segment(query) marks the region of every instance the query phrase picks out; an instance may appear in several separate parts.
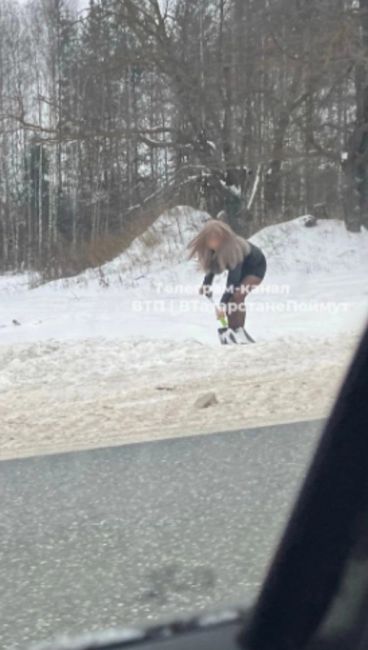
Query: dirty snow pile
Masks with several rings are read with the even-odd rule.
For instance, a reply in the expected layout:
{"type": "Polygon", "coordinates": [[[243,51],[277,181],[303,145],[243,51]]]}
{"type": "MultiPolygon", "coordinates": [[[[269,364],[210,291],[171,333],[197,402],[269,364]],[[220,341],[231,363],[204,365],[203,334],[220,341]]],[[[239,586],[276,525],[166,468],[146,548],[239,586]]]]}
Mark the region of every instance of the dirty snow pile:
{"type": "MultiPolygon", "coordinates": [[[[251,238],[267,255],[268,269],[264,284],[248,298],[247,327],[258,343],[254,346],[220,347],[212,305],[197,293],[203,277],[195,262],[186,260],[186,245],[208,218],[208,214],[182,208],[163,215],[119,257],[97,269],[90,269],[76,277],[29,289],[35,279],[25,275],[0,277],[0,406],[3,424],[0,441],[0,455],[7,456],[109,444],[244,427],[255,424],[326,416],[368,315],[368,232],[348,233],[342,223],[336,220],[320,221],[316,227],[306,228],[304,217],[263,229],[251,238]],[[216,395],[209,408],[197,408],[197,398],[208,393],[216,395]]],[[[215,278],[215,296],[221,297],[226,275],[215,278]]]]}

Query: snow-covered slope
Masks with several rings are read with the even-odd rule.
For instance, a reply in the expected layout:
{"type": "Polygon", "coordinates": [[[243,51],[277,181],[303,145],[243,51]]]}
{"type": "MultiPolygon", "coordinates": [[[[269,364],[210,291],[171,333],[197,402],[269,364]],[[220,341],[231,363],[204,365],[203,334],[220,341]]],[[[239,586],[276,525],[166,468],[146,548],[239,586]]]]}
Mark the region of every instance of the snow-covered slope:
{"type": "MultiPolygon", "coordinates": [[[[192,283],[197,281],[197,273],[196,264],[186,262],[186,246],[209,217],[207,213],[181,207],[164,214],[142,236],[137,238],[126,251],[113,260],[97,269],[90,269],[73,278],[49,283],[47,289],[56,289],[68,286],[76,289],[89,287],[94,289],[120,286],[126,288],[141,286],[154,286],[165,281],[169,284],[180,282],[192,283]]],[[[364,230],[360,233],[349,233],[342,222],[337,220],[321,220],[316,227],[305,228],[306,217],[300,217],[290,221],[267,227],[251,237],[251,241],[262,248],[267,256],[268,264],[267,281],[276,277],[282,280],[282,276],[307,276],[319,274],[333,274],[368,272],[368,231],[364,230]]]]}
{"type": "MultiPolygon", "coordinates": [[[[321,221],[316,228],[304,228],[304,218],[269,227],[251,238],[265,250],[269,266],[264,284],[247,299],[247,325],[258,344],[254,346],[219,346],[213,306],[197,292],[204,275],[186,257],[186,244],[198,231],[209,215],[184,209],[162,216],[146,234],[133,242],[129,249],[99,270],[90,270],[74,278],[27,290],[26,276],[5,276],[0,279],[0,408],[3,417],[0,456],[108,444],[209,431],[326,415],[368,314],[368,233],[350,234],[339,221],[321,221]],[[194,403],[199,394],[215,390],[218,404],[208,409],[197,410],[194,403]],[[244,391],[251,396],[244,400],[244,391]]],[[[226,277],[215,278],[215,295],[220,297],[226,277]]]]}
{"type": "Polygon", "coordinates": [[[60,289],[67,286],[77,288],[93,287],[95,289],[99,287],[104,288],[118,287],[131,288],[144,282],[154,280],[161,273],[165,274],[168,270],[175,273],[174,267],[183,263],[186,255],[186,246],[209,217],[207,213],[198,211],[183,207],[179,207],[163,214],[142,236],[136,238],[127,250],[113,260],[96,269],[90,269],[73,278],[49,283],[48,288],[60,289]]]}
{"type": "Polygon", "coordinates": [[[315,227],[305,227],[306,217],[300,217],[293,220],[265,228],[250,239],[267,253],[269,264],[269,271],[275,274],[288,273],[295,273],[308,275],[321,273],[330,274],[345,272],[358,273],[362,270],[368,273],[368,231],[364,230],[360,233],[352,233],[347,231],[343,222],[336,220],[320,220],[315,227]]]}
{"type": "MultiPolygon", "coordinates": [[[[137,238],[125,252],[99,269],[90,269],[76,277],[49,283],[27,292],[23,276],[6,276],[0,279],[0,341],[4,343],[48,338],[69,339],[92,337],[124,338],[137,337],[179,340],[192,339],[217,344],[216,329],[211,305],[197,294],[203,275],[194,261],[187,261],[186,245],[208,218],[208,214],[184,208],[179,208],[164,215],[141,237],[137,238]]],[[[268,269],[264,283],[248,300],[248,323],[256,338],[264,340],[290,336],[322,336],[360,330],[367,312],[368,298],[368,232],[348,233],[342,223],[336,220],[320,221],[316,227],[304,227],[304,216],[294,220],[265,228],[250,238],[266,252],[268,269]]],[[[214,279],[215,296],[220,297],[223,289],[226,273],[214,279]]]]}

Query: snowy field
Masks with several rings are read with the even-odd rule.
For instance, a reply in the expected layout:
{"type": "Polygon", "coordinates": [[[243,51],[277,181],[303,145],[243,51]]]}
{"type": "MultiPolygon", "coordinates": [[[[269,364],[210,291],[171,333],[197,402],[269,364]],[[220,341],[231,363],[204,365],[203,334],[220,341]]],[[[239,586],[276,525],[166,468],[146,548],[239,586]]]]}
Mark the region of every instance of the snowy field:
{"type": "MultiPolygon", "coordinates": [[[[182,209],[163,216],[121,256],[97,270],[89,270],[78,277],[33,288],[37,279],[29,276],[0,276],[0,409],[2,416],[0,454],[2,458],[50,451],[97,446],[246,427],[250,425],[324,417],[328,412],[368,316],[368,233],[348,234],[342,223],[332,220],[319,222],[318,227],[305,228],[303,218],[264,229],[251,239],[265,251],[269,268],[263,285],[248,298],[247,326],[258,345],[229,347],[218,344],[213,308],[197,291],[203,278],[195,263],[186,261],[185,245],[209,215],[182,209]],[[217,402],[207,408],[198,408],[195,400],[208,393],[215,393],[217,402]]],[[[216,298],[221,296],[226,276],[215,279],[216,298]]]]}

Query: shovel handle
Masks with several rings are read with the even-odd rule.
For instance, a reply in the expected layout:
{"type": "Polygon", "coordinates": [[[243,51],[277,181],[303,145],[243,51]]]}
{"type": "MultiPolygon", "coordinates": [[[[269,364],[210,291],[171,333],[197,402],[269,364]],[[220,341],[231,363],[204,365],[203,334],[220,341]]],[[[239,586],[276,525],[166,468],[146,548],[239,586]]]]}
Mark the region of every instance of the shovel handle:
{"type": "MultiPolygon", "coordinates": [[[[222,328],[227,328],[228,326],[228,321],[226,316],[222,317],[219,318],[216,313],[216,317],[217,319],[220,323],[222,328]]],[[[215,301],[214,300],[212,296],[207,296],[207,297],[214,306],[216,307],[215,301]]]]}

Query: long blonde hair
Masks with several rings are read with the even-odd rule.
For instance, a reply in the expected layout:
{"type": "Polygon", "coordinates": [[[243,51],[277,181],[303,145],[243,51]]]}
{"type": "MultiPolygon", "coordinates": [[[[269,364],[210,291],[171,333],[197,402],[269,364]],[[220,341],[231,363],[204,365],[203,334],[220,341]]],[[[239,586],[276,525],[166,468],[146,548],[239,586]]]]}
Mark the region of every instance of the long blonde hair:
{"type": "Polygon", "coordinates": [[[198,234],[188,245],[189,252],[188,259],[191,259],[196,256],[202,269],[206,273],[210,272],[217,273],[221,273],[227,269],[232,269],[244,259],[250,252],[250,246],[246,239],[239,236],[233,231],[229,225],[219,220],[211,219],[205,223],[202,229],[198,234]],[[207,242],[211,236],[216,236],[221,240],[221,244],[218,250],[214,252],[208,247],[207,242]]]}

